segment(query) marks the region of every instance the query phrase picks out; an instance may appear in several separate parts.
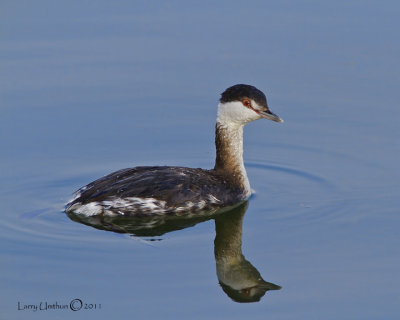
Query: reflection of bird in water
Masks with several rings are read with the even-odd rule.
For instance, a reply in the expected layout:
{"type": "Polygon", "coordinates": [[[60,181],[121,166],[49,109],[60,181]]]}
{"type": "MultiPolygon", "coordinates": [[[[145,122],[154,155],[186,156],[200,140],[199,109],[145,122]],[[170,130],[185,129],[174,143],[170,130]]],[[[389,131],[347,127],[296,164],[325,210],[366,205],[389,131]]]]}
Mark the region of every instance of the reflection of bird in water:
{"type": "Polygon", "coordinates": [[[105,216],[87,217],[69,212],[66,213],[72,220],[100,229],[120,233],[127,233],[133,236],[146,237],[153,237],[160,236],[166,233],[187,228],[192,227],[198,223],[213,219],[215,220],[216,235],[214,243],[214,247],[217,275],[220,284],[224,292],[235,301],[240,302],[254,302],[259,301],[264,294],[269,290],[279,290],[281,287],[263,280],[260,274],[254,266],[244,258],[241,248],[242,242],[242,224],[243,218],[248,206],[247,200],[238,205],[218,211],[205,212],[199,215],[178,217],[174,216],[165,216],[141,218],[137,217],[113,217],[105,216]]]}
{"type": "Polygon", "coordinates": [[[248,206],[248,201],[226,214],[215,217],[216,238],[215,236],[214,246],[217,274],[221,287],[227,295],[237,302],[258,302],[264,294],[269,290],[280,290],[280,286],[264,281],[258,271],[250,262],[246,260],[242,253],[242,226],[243,218],[248,206]]]}
{"type": "Polygon", "coordinates": [[[191,227],[197,224],[214,218],[216,214],[220,214],[227,211],[231,211],[232,207],[227,207],[225,208],[208,211],[199,212],[195,214],[186,214],[182,216],[169,215],[137,217],[138,216],[109,216],[105,215],[93,216],[85,216],[69,211],[65,212],[71,220],[87,225],[91,226],[97,229],[105,230],[120,233],[126,233],[132,236],[143,237],[157,237],[170,232],[191,227]]]}
{"type": "Polygon", "coordinates": [[[269,110],[264,93],[250,85],[238,84],[227,89],[222,93],[218,106],[215,140],[216,150],[216,159],[214,169],[208,170],[197,168],[157,166],[148,166],[123,169],[110,174],[88,184],[77,191],[74,198],[66,206],[66,211],[74,212],[83,216],[133,216],[176,215],[199,212],[232,205],[248,199],[252,193],[243,160],[243,128],[246,123],[262,118],[282,122],[280,118],[269,110]]]}

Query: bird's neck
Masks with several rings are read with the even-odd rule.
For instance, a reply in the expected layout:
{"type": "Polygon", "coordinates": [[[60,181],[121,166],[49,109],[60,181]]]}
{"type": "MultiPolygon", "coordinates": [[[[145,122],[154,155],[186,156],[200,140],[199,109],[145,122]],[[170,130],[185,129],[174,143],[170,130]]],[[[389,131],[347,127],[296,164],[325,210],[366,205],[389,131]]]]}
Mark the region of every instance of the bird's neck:
{"type": "Polygon", "coordinates": [[[251,193],[250,186],[243,160],[243,125],[232,123],[225,124],[217,121],[216,126],[215,144],[216,146],[216,158],[214,170],[219,173],[228,177],[232,180],[232,182],[243,190],[247,198],[251,193]]]}

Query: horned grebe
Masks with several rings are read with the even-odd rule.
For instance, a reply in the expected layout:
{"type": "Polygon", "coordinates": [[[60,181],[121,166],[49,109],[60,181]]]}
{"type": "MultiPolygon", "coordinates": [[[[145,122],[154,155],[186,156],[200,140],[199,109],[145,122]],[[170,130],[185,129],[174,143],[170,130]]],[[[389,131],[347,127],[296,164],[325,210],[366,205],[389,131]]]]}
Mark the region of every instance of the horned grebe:
{"type": "Polygon", "coordinates": [[[225,90],[221,95],[218,106],[215,141],[216,149],[215,169],[205,170],[206,169],[166,166],[144,166],[125,169],[114,172],[86,185],[75,192],[75,197],[66,206],[65,211],[87,216],[102,215],[116,216],[121,215],[129,216],[173,214],[201,211],[234,204],[249,198],[251,194],[250,186],[243,161],[243,127],[246,123],[263,118],[279,122],[284,121],[269,110],[266,98],[263,92],[251,85],[237,84],[225,90]]]}

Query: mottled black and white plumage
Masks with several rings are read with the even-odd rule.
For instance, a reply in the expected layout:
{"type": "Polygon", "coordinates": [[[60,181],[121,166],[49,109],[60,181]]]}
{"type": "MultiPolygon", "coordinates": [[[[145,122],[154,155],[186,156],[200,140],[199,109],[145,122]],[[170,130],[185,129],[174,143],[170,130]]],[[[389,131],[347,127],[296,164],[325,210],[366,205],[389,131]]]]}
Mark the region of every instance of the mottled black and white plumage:
{"type": "Polygon", "coordinates": [[[218,107],[215,142],[216,146],[216,161],[214,169],[208,170],[197,168],[158,166],[147,166],[124,169],[117,171],[99,179],[78,190],[72,200],[66,205],[66,211],[87,216],[102,215],[116,216],[120,215],[131,216],[171,214],[209,210],[214,208],[231,205],[249,198],[252,193],[243,162],[243,126],[251,121],[263,118],[279,122],[283,121],[268,109],[267,101],[263,92],[250,85],[238,84],[227,89],[222,93],[218,107]]]}

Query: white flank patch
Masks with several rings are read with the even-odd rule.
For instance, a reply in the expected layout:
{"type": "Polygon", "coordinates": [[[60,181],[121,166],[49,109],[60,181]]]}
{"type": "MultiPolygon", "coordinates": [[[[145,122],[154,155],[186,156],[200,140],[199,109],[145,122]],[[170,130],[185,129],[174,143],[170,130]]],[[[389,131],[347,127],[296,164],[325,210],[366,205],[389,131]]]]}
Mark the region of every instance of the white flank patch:
{"type": "Polygon", "coordinates": [[[147,213],[160,214],[166,212],[168,208],[165,201],[160,201],[156,199],[152,198],[147,198],[130,197],[126,198],[117,198],[106,200],[99,202],[93,202],[86,204],[76,203],[67,209],[68,211],[72,211],[78,214],[89,216],[99,215],[102,214],[111,216],[120,215],[124,215],[129,212],[132,213],[140,212],[143,213],[147,213]]]}
{"type": "Polygon", "coordinates": [[[165,201],[160,201],[156,199],[151,198],[126,197],[128,198],[118,198],[107,200],[102,201],[101,204],[104,208],[104,213],[114,215],[116,210],[120,213],[124,211],[127,212],[140,212],[144,213],[149,212],[157,214],[165,212],[167,208],[165,201]]]}
{"type": "Polygon", "coordinates": [[[221,201],[214,196],[210,194],[208,197],[208,198],[210,202],[210,203],[215,204],[221,203],[221,201]]]}
{"type": "Polygon", "coordinates": [[[153,214],[160,215],[169,212],[182,212],[194,210],[199,210],[205,208],[209,204],[219,204],[222,202],[212,195],[208,195],[208,199],[199,201],[198,203],[194,203],[188,200],[184,205],[177,207],[168,207],[165,201],[161,201],[154,198],[141,198],[135,197],[119,198],[115,198],[98,202],[93,202],[86,204],[76,203],[70,207],[67,208],[68,211],[73,211],[74,213],[86,216],[93,216],[103,214],[108,216],[127,215],[135,215],[136,213],[145,214],[153,214]]]}
{"type": "Polygon", "coordinates": [[[68,210],[73,211],[78,214],[84,215],[87,216],[93,216],[101,214],[103,212],[103,208],[99,202],[92,202],[84,205],[77,203],[68,208],[68,210]]]}
{"type": "Polygon", "coordinates": [[[203,209],[206,205],[206,201],[202,200],[197,204],[197,208],[199,209],[203,209]]]}

